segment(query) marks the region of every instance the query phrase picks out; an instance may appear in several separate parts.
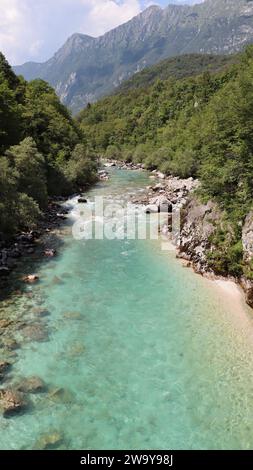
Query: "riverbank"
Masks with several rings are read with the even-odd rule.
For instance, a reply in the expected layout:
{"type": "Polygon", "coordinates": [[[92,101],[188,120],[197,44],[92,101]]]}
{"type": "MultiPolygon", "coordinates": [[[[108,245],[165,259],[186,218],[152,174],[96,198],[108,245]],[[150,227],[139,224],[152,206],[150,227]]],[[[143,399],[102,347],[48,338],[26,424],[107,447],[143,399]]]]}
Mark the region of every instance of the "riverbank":
{"type": "MultiPolygon", "coordinates": [[[[68,209],[62,206],[62,202],[67,198],[62,198],[50,201],[47,209],[42,215],[35,229],[27,232],[22,232],[8,240],[0,242],[0,282],[5,282],[10,274],[17,266],[17,260],[23,257],[28,257],[34,254],[37,247],[40,241],[45,234],[48,234],[60,227],[61,224],[67,219],[68,209]]],[[[49,245],[41,254],[41,256],[53,257],[55,253],[51,249],[49,245]]]]}
{"type": "MultiPolygon", "coordinates": [[[[159,171],[155,170],[150,173],[150,181],[155,180],[156,184],[150,184],[140,196],[132,198],[132,203],[145,206],[147,213],[168,211],[168,226],[164,226],[162,229],[163,236],[167,234],[171,241],[172,221],[172,212],[180,211],[180,221],[181,227],[175,243],[176,249],[177,257],[184,260],[184,266],[192,268],[196,273],[213,280],[218,280],[230,281],[241,288],[244,291],[246,303],[253,309],[253,281],[245,276],[235,277],[228,274],[227,276],[220,276],[211,268],[208,262],[208,253],[216,249],[211,240],[212,235],[214,235],[219,222],[222,218],[222,213],[215,202],[210,201],[205,204],[199,201],[194,192],[200,187],[200,182],[191,178],[184,179],[172,176],[168,177],[159,171]]],[[[244,255],[249,263],[253,255],[252,247],[253,231],[252,214],[248,214],[243,231],[243,239],[244,255]]],[[[124,170],[144,170],[144,165],[112,160],[102,162],[108,167],[117,167],[124,170]]]]}

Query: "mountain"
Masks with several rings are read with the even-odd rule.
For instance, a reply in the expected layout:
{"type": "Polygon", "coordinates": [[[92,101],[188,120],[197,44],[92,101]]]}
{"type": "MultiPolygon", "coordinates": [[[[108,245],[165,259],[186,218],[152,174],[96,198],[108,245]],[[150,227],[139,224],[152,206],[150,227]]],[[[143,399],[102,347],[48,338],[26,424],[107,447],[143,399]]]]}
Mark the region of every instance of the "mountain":
{"type": "Polygon", "coordinates": [[[253,0],[206,0],[202,3],[195,5],[169,5],[164,9],[157,6],[151,6],[128,22],[97,38],[81,34],[74,34],[56,54],[49,61],[40,64],[31,62],[15,68],[15,73],[23,75],[28,80],[39,77],[46,80],[55,88],[63,103],[76,112],[85,106],[88,102],[92,102],[109,93],[121,83],[146,67],[172,56],[191,53],[228,54],[240,51],[247,44],[253,42],[253,0]]]}

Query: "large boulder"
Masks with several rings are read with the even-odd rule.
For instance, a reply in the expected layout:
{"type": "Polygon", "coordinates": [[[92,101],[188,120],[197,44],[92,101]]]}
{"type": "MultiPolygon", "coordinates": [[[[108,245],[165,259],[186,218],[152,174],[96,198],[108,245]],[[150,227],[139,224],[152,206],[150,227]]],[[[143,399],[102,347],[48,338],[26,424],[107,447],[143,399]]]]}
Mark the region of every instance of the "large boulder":
{"type": "Polygon", "coordinates": [[[19,412],[24,410],[27,406],[27,402],[25,399],[24,394],[10,389],[3,389],[5,390],[0,390],[0,408],[2,411],[4,417],[7,418],[19,412]]]}
{"type": "Polygon", "coordinates": [[[210,237],[214,234],[221,219],[221,213],[216,204],[210,201],[206,205],[199,202],[196,198],[192,197],[184,209],[183,213],[181,215],[181,230],[179,236],[179,256],[182,258],[186,257],[187,260],[193,261],[197,272],[202,273],[206,271],[208,263],[207,262],[207,252],[211,247],[210,237]]]}

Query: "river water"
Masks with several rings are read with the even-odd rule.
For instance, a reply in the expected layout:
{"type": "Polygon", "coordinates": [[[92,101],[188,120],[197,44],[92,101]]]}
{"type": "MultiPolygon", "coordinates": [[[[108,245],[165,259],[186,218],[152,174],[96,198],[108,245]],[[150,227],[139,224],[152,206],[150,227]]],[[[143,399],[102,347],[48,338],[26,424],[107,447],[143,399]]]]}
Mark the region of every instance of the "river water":
{"type": "MultiPolygon", "coordinates": [[[[68,226],[58,233],[61,241],[58,258],[40,263],[37,268],[41,283],[23,288],[30,293],[29,303],[22,303],[22,296],[6,307],[6,313],[17,317],[23,307],[23,320],[31,319],[31,312],[40,297],[40,304],[51,313],[47,320],[50,336],[47,342],[24,342],[15,361],[11,375],[12,382],[17,377],[39,376],[48,384],[48,393],[31,396],[32,406],[23,414],[7,419],[0,417],[0,449],[40,449],[47,436],[57,435],[59,439],[55,446],[60,449],[245,449],[253,448],[253,352],[251,311],[242,306],[247,322],[236,321],[236,313],[219,293],[215,285],[181,266],[172,252],[162,252],[160,241],[116,240],[75,241],[68,226]]],[[[113,170],[110,181],[97,185],[88,195],[90,201],[97,194],[116,201],[144,188],[151,181],[145,172],[113,170]]]]}

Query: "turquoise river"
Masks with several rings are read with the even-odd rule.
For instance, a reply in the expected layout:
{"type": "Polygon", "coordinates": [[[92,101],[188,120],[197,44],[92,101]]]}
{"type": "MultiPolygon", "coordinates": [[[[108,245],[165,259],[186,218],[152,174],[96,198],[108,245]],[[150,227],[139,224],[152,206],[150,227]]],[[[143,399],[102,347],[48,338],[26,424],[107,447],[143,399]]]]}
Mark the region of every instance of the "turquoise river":
{"type": "MultiPolygon", "coordinates": [[[[48,240],[58,244],[58,256],[51,260],[28,260],[21,263],[11,279],[12,284],[16,283],[21,292],[12,292],[5,300],[3,291],[0,313],[17,321],[32,323],[35,308],[39,306],[47,309],[50,315],[41,321],[46,322],[49,334],[48,341],[21,341],[21,333],[17,330],[16,339],[21,342],[8,380],[13,384],[18,377],[39,376],[47,383],[48,392],[30,396],[30,407],[23,413],[7,419],[0,415],[0,449],[26,449],[41,448],[47,436],[57,436],[55,447],[60,449],[249,449],[253,447],[253,313],[237,296],[234,302],[214,283],[194,274],[191,269],[184,269],[173,252],[162,252],[160,241],[114,240],[76,241],[71,234],[71,220],[57,232],[57,242],[51,234],[48,240]],[[29,287],[19,282],[20,274],[31,270],[39,275],[40,282],[29,287]]],[[[149,175],[144,172],[116,170],[111,170],[111,180],[99,184],[88,193],[89,200],[98,195],[114,201],[120,201],[141,190],[150,183],[149,175]]],[[[73,199],[73,219],[77,210],[73,199]]]]}

